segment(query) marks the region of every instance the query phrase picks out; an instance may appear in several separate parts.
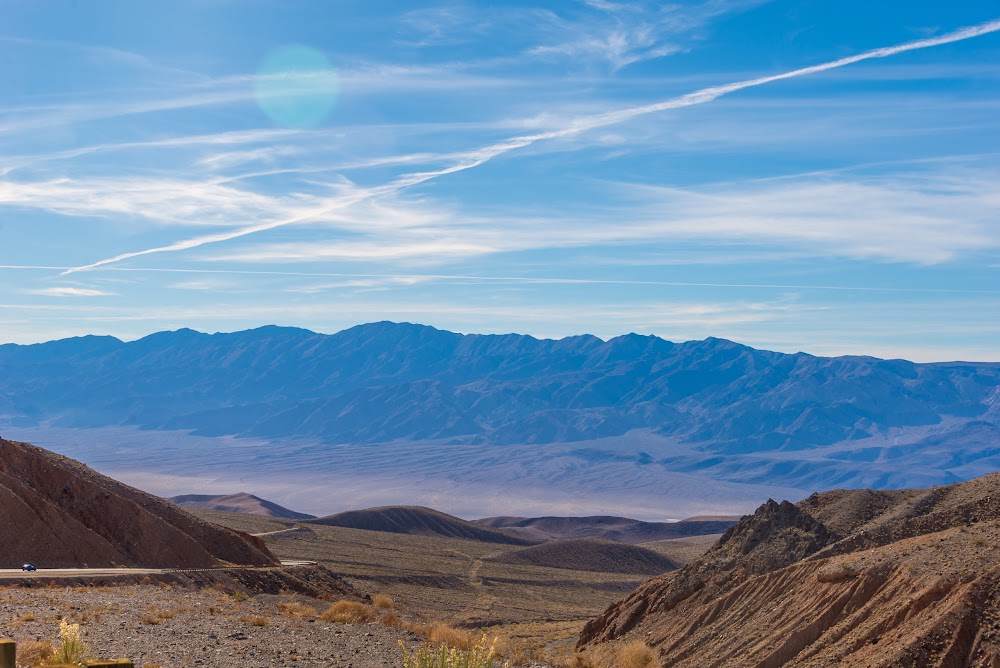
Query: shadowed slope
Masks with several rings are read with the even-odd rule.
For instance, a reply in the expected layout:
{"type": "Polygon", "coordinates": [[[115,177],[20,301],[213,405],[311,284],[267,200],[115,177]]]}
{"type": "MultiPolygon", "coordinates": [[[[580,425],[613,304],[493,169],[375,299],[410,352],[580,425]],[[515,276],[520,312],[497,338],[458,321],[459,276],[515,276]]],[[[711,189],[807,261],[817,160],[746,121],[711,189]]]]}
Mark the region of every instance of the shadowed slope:
{"type": "Polygon", "coordinates": [[[492,543],[516,545],[532,545],[534,541],[501,531],[483,527],[468,521],[426,507],[388,506],[345,512],[307,521],[306,523],[393,533],[435,535],[492,543]]]}
{"type": "Polygon", "coordinates": [[[474,520],[476,524],[496,528],[501,528],[533,540],[564,540],[580,538],[599,538],[621,543],[634,544],[708,534],[722,533],[735,524],[736,520],[687,520],[679,522],[647,522],[626,518],[609,516],[521,518],[501,516],[474,520]]]}
{"type": "Polygon", "coordinates": [[[247,493],[238,493],[227,495],[203,495],[193,494],[176,496],[166,499],[175,504],[185,508],[197,508],[207,510],[250,514],[289,519],[312,519],[316,516],[294,511],[277,504],[247,493]]]}
{"type": "Polygon", "coordinates": [[[660,554],[646,548],[590,538],[546,542],[544,544],[504,553],[490,558],[493,562],[597,572],[652,575],[673,571],[679,568],[679,564],[660,554]]]}
{"type": "Polygon", "coordinates": [[[74,461],[28,444],[0,439],[0,567],[14,567],[28,561],[46,567],[112,566],[117,565],[143,567],[213,567],[224,562],[251,565],[271,565],[277,561],[258,539],[207,523],[156,497],[117,482],[74,461]]]}

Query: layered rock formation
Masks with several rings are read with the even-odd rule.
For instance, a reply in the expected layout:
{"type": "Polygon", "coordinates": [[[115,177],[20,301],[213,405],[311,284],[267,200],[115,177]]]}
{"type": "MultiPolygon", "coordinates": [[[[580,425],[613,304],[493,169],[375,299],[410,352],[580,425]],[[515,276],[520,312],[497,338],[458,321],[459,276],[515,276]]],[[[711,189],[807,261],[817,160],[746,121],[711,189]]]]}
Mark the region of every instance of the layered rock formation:
{"type": "Polygon", "coordinates": [[[1000,473],[964,483],[931,489],[882,492],[859,490],[817,493],[797,504],[769,502],[735,526],[701,558],[678,572],[654,578],[584,627],[579,647],[594,652],[604,643],[641,639],[656,649],[661,666],[1000,666],[1000,603],[996,595],[1000,573],[1000,473]]]}
{"type": "Polygon", "coordinates": [[[0,568],[12,568],[28,562],[44,567],[98,567],[121,566],[160,568],[202,568],[227,564],[272,565],[278,562],[259,539],[208,523],[159,498],[122,484],[72,460],[28,444],[0,439],[0,568]]]}

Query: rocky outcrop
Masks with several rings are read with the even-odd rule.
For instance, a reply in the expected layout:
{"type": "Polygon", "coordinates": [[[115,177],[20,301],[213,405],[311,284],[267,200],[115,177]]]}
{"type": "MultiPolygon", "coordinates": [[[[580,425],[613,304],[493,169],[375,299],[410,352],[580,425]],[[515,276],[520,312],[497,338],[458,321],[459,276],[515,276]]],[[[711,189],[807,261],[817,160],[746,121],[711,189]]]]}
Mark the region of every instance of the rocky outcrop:
{"type": "Polygon", "coordinates": [[[602,644],[639,639],[656,648],[661,666],[731,666],[767,668],[782,666],[1000,666],[1000,606],[995,592],[1000,576],[1000,504],[996,501],[1000,486],[1000,473],[949,487],[894,492],[840,491],[814,495],[795,505],[770,501],[729,531],[706,555],[679,571],[650,580],[585,627],[578,646],[585,651],[599,651],[602,644]]]}
{"type": "Polygon", "coordinates": [[[191,568],[220,566],[225,564],[268,565],[278,562],[260,539],[208,523],[159,498],[115,481],[74,461],[28,444],[0,439],[0,568],[17,567],[26,562],[46,567],[121,566],[160,568],[191,568]]]}

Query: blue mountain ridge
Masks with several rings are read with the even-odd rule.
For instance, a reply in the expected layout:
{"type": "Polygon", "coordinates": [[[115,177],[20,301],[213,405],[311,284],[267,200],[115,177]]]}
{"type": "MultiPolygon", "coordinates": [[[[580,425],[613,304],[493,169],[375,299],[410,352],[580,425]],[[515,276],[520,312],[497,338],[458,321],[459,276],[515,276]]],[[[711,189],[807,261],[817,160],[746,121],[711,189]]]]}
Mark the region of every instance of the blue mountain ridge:
{"type": "MultiPolygon", "coordinates": [[[[681,456],[663,463],[678,471],[711,469],[716,457],[750,453],[833,449],[903,429],[935,427],[928,436],[893,447],[845,447],[841,460],[864,464],[867,458],[909,458],[933,451],[928,466],[959,466],[1000,457],[1000,363],[955,362],[924,364],[856,356],[829,358],[758,350],[719,338],[676,343],[631,333],[605,341],[588,335],[551,340],[522,335],[463,335],[416,324],[377,322],[326,335],[302,329],[271,326],[234,333],[206,334],[187,329],[154,334],[133,342],[90,336],[25,346],[0,345],[0,416],[21,427],[43,423],[64,427],[137,426],[146,429],[184,429],[200,435],[311,439],[326,443],[372,443],[434,440],[449,443],[538,444],[596,439],[643,429],[698,445],[699,457],[681,456]]],[[[746,478],[803,482],[778,459],[746,478]]]]}

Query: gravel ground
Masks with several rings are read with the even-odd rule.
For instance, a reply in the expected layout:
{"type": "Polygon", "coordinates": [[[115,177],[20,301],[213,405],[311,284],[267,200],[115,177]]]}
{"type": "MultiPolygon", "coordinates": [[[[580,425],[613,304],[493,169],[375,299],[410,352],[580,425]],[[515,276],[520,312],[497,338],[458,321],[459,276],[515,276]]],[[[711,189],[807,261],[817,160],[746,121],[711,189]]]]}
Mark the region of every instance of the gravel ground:
{"type": "Polygon", "coordinates": [[[330,604],[294,595],[270,596],[261,594],[242,601],[224,591],[151,586],[43,588],[33,589],[11,588],[0,589],[0,635],[20,642],[58,638],[59,619],[81,624],[81,634],[96,658],[131,658],[138,668],[184,668],[198,665],[213,668],[274,668],[284,666],[309,667],[374,668],[402,666],[399,640],[411,647],[419,646],[420,638],[407,631],[375,624],[340,624],[319,620],[304,604],[319,612],[330,604]]]}

